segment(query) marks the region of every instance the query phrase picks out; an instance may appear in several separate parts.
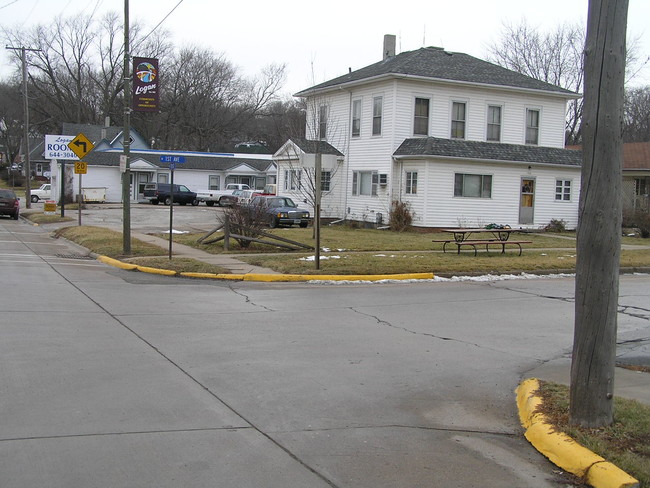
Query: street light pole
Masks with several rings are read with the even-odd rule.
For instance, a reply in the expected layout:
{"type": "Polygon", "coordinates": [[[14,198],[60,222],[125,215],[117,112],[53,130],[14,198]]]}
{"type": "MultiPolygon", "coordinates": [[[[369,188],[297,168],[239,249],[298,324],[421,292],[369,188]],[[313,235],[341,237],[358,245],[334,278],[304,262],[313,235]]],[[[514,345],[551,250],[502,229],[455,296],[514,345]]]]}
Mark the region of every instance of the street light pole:
{"type": "Polygon", "coordinates": [[[131,88],[130,67],[129,30],[129,1],[125,0],[124,7],[124,112],[123,145],[124,171],[122,177],[123,228],[123,254],[128,256],[131,252],[130,208],[131,189],[130,176],[130,161],[129,163],[131,141],[130,134],[131,88]]]}

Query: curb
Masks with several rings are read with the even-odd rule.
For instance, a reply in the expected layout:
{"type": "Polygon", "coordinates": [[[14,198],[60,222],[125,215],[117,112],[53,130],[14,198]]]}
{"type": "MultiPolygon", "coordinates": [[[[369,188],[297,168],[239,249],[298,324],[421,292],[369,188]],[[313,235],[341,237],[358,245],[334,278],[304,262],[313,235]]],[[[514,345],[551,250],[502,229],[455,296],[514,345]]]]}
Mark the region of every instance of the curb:
{"type": "Polygon", "coordinates": [[[126,270],[134,270],[147,273],[169,276],[179,276],[195,278],[246,281],[271,282],[294,282],[317,281],[377,281],[388,280],[433,279],[434,273],[410,273],[386,275],[314,275],[292,274],[261,274],[257,273],[237,274],[222,274],[206,273],[178,272],[170,270],[148,267],[123,262],[107,256],[100,255],[96,258],[102,262],[111,266],[126,270]]]}
{"type": "Polygon", "coordinates": [[[595,488],[639,488],[639,482],[616,466],[582,446],[565,434],[554,431],[552,426],[547,422],[544,415],[535,411],[543,400],[534,393],[539,389],[539,381],[534,378],[523,381],[515,391],[517,395],[517,403],[521,424],[526,430],[524,436],[535,448],[552,462],[563,469],[581,478],[595,488]]]}

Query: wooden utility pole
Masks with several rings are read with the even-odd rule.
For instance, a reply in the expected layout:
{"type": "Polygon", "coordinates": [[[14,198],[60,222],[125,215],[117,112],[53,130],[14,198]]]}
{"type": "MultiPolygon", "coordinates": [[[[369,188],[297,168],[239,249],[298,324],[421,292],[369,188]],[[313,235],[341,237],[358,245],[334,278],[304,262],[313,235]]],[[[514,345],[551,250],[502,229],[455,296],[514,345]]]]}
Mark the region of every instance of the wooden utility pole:
{"type": "Polygon", "coordinates": [[[585,85],[583,123],[583,161],[578,225],[575,300],[575,322],[570,395],[570,423],[587,427],[600,427],[613,423],[613,401],[621,240],[622,210],[621,190],[622,186],[622,134],[627,16],[628,0],[590,0],[585,51],[585,85]]]}
{"type": "Polygon", "coordinates": [[[130,146],[131,142],[130,129],[131,97],[130,46],[129,48],[129,0],[124,0],[124,74],[124,113],[123,146],[124,170],[122,177],[122,193],[123,215],[123,255],[131,255],[130,202],[131,195],[130,153],[130,146]]]}

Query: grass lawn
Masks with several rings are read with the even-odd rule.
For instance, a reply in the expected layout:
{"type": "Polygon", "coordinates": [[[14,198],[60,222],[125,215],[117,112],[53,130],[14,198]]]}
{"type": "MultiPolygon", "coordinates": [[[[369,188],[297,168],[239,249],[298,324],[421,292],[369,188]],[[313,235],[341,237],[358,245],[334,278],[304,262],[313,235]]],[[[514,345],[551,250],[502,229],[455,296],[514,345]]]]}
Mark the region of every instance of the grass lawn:
{"type": "Polygon", "coordinates": [[[636,401],[614,397],[614,422],[611,426],[597,429],[589,429],[569,425],[569,390],[566,386],[548,382],[540,382],[540,389],[538,393],[543,400],[542,411],[550,422],[558,430],[570,436],[580,444],[606,459],[640,481],[640,487],[650,488],[650,406],[642,404],[636,401]]]}

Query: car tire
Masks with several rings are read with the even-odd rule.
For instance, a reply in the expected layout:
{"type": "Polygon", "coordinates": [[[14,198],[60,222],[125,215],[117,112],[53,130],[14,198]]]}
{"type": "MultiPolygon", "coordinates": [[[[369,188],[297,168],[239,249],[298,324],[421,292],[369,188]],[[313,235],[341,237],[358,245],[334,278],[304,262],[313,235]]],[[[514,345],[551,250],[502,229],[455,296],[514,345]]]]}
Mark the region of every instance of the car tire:
{"type": "Polygon", "coordinates": [[[151,201],[152,205],[158,205],[159,201],[155,199],[152,199],[151,201]]]}
{"type": "Polygon", "coordinates": [[[306,222],[302,222],[298,225],[302,228],[306,228],[308,225],[308,223],[306,222]]]}
{"type": "Polygon", "coordinates": [[[273,216],[273,217],[270,218],[269,223],[269,227],[272,228],[276,228],[279,226],[279,222],[277,218],[273,216]]]}
{"type": "Polygon", "coordinates": [[[210,207],[214,206],[214,203],[216,202],[212,201],[206,201],[206,205],[210,207]]]}
{"type": "Polygon", "coordinates": [[[31,198],[31,202],[34,203],[38,203],[39,199],[40,198],[36,195],[32,195],[31,198]]]}
{"type": "Polygon", "coordinates": [[[164,201],[164,204],[167,205],[171,205],[171,197],[166,197],[164,201]]]}
{"type": "Polygon", "coordinates": [[[18,220],[19,218],[19,212],[15,212],[12,216],[12,217],[14,220],[18,220]]]}
{"type": "Polygon", "coordinates": [[[199,201],[195,199],[193,201],[192,199],[191,205],[193,206],[197,206],[199,205],[199,201]]]}

